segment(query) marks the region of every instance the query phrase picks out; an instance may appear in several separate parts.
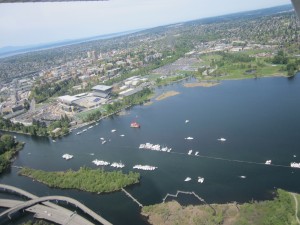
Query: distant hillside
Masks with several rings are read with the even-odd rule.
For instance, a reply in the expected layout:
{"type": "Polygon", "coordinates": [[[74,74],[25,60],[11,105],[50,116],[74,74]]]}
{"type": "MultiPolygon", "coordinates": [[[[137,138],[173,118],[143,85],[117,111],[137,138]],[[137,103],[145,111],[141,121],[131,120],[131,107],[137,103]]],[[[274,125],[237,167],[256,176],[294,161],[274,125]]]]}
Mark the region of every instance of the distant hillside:
{"type": "Polygon", "coordinates": [[[24,53],[36,51],[49,49],[66,46],[70,45],[79,44],[86,42],[98,40],[108,39],[118,37],[125,35],[134,33],[140,31],[140,29],[138,30],[133,30],[129,31],[110,34],[100,35],[95,36],[86,38],[77,39],[71,40],[67,40],[50,43],[33,45],[27,46],[8,46],[0,48],[0,58],[2,58],[19,54],[24,53]]]}

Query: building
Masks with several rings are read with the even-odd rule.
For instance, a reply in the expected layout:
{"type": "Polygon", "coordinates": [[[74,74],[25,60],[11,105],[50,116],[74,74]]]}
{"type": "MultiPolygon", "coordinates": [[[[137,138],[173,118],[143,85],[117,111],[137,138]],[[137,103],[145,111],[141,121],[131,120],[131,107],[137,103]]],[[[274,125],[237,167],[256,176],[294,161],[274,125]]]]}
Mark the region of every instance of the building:
{"type": "Polygon", "coordinates": [[[101,85],[97,85],[98,86],[94,86],[92,89],[93,91],[93,95],[97,97],[104,98],[109,98],[110,94],[111,94],[112,88],[111,86],[101,85]]]}
{"type": "Polygon", "coordinates": [[[58,101],[62,103],[67,105],[71,105],[74,101],[78,100],[79,98],[75,96],[66,95],[64,96],[58,97],[58,101]]]}

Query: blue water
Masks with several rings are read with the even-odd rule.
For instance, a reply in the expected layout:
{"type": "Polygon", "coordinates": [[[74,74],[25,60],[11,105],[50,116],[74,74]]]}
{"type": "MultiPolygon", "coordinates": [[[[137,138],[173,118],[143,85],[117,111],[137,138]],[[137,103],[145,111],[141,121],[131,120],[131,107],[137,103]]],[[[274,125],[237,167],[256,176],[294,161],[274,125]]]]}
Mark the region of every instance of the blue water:
{"type": "MultiPolygon", "coordinates": [[[[14,165],[23,166],[52,171],[71,169],[77,169],[83,165],[96,168],[91,161],[97,158],[108,161],[122,161],[126,166],[122,171],[129,172],[135,164],[147,164],[159,167],[154,171],[141,171],[141,183],[125,189],[145,205],[160,203],[167,193],[175,194],[177,190],[193,191],[210,203],[247,202],[253,199],[258,200],[270,199],[275,188],[281,188],[295,192],[300,192],[300,169],[288,168],[291,161],[300,162],[300,75],[291,79],[285,78],[270,78],[229,81],[224,81],[220,85],[209,88],[198,87],[192,88],[184,88],[182,82],[156,89],[157,94],[171,90],[179,91],[180,94],[161,101],[153,100],[154,104],[147,106],[136,106],[127,111],[128,115],[111,117],[102,121],[95,127],[80,135],[71,134],[54,143],[46,138],[34,138],[17,134],[18,140],[25,141],[26,145],[15,160],[14,165]],[[172,147],[172,153],[157,152],[138,149],[139,144],[147,142],[172,147]],[[65,153],[73,154],[75,158],[66,162],[60,157],[65,153]],[[141,129],[130,128],[130,123],[135,120],[141,124],[141,129]],[[199,152],[200,157],[188,156],[187,152],[191,149],[199,152]],[[100,141],[99,137],[105,137],[109,141],[103,146],[100,141]],[[203,185],[197,182],[198,175],[205,178],[203,185]],[[275,166],[268,166],[263,164],[269,158],[275,166]],[[216,141],[221,137],[227,138],[226,142],[216,141]],[[183,182],[187,176],[193,179],[189,182],[183,182]],[[189,136],[194,137],[194,140],[184,140],[189,136]],[[116,133],[111,133],[111,129],[116,129],[116,133]],[[185,125],[186,119],[191,121],[185,125]],[[241,179],[242,174],[247,179],[241,179]],[[126,137],[119,137],[122,133],[126,137]]],[[[52,195],[66,195],[79,200],[114,224],[126,225],[130,224],[134,225],[147,224],[141,216],[139,207],[122,192],[100,195],[71,190],[51,189],[28,178],[18,176],[16,167],[1,177],[1,183],[13,185],[31,192],[39,196],[52,195]]],[[[180,200],[184,203],[197,203],[196,199],[190,197],[186,198],[181,195],[180,200]]]]}

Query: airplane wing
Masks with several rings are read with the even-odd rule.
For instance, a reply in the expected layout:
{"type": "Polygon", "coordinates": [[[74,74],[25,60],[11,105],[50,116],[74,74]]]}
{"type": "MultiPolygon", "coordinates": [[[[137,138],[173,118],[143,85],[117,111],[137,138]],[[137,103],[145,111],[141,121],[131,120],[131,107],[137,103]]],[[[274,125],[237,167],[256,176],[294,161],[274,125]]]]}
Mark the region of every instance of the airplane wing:
{"type": "Polygon", "coordinates": [[[293,5],[298,16],[300,19],[300,0],[292,0],[293,5]]]}
{"type": "Polygon", "coordinates": [[[34,2],[69,2],[84,1],[110,1],[108,0],[0,0],[0,4],[3,3],[19,3],[34,2]]]}

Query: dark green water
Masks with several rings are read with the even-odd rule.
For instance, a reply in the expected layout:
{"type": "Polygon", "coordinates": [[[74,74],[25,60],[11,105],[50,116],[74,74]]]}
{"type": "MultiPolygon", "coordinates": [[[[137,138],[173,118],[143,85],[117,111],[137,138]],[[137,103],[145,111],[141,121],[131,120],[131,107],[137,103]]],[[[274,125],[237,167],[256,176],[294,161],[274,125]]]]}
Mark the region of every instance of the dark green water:
{"type": "MultiPolygon", "coordinates": [[[[295,192],[300,192],[300,169],[293,169],[288,167],[291,161],[300,162],[300,75],[292,79],[282,78],[270,78],[235,81],[224,81],[221,85],[209,88],[186,88],[180,83],[157,89],[157,93],[172,90],[178,91],[182,94],[160,101],[154,101],[154,105],[146,106],[137,106],[129,110],[128,115],[115,117],[101,121],[97,126],[80,135],[73,134],[58,140],[54,143],[44,138],[33,138],[21,135],[17,135],[18,140],[25,141],[26,145],[15,160],[14,165],[31,167],[51,171],[56,170],[77,169],[83,165],[95,168],[91,161],[97,158],[108,161],[121,161],[126,165],[123,171],[127,172],[136,164],[147,164],[159,167],[154,171],[141,171],[141,183],[126,189],[144,205],[159,203],[167,193],[175,194],[177,190],[188,191],[193,191],[210,203],[241,202],[247,202],[253,199],[258,200],[271,199],[274,188],[281,188],[295,192]],[[146,142],[164,145],[172,148],[172,154],[138,149],[139,144],[146,142]],[[187,152],[191,149],[198,151],[200,155],[213,158],[188,156],[187,152]],[[134,120],[138,121],[143,126],[139,129],[130,129],[130,123],[134,120]],[[65,161],[61,157],[65,152],[75,156],[71,161],[65,161]],[[112,140],[103,146],[100,141],[100,136],[112,140]],[[284,166],[268,166],[263,164],[269,158],[273,164],[284,166]],[[197,176],[206,178],[203,184],[197,183],[197,176]],[[216,141],[221,137],[227,138],[226,142],[216,141]],[[183,182],[187,176],[193,179],[189,182],[183,182]],[[188,141],[183,138],[191,136],[195,139],[188,141]],[[262,164],[255,164],[230,160],[238,160],[262,164]],[[116,129],[116,133],[111,133],[111,129],[116,129]],[[184,124],[187,118],[191,123],[184,124]],[[247,179],[239,178],[243,174],[247,179]],[[215,157],[229,160],[213,159],[215,157]],[[119,137],[122,133],[126,137],[119,137]]],[[[39,196],[52,195],[63,195],[72,197],[82,202],[114,224],[119,225],[135,225],[146,224],[145,220],[140,216],[138,206],[122,192],[102,195],[92,194],[71,190],[51,189],[28,178],[18,176],[16,167],[0,178],[0,182],[22,188],[39,196]]],[[[194,198],[181,196],[182,203],[197,202],[194,198]]]]}

